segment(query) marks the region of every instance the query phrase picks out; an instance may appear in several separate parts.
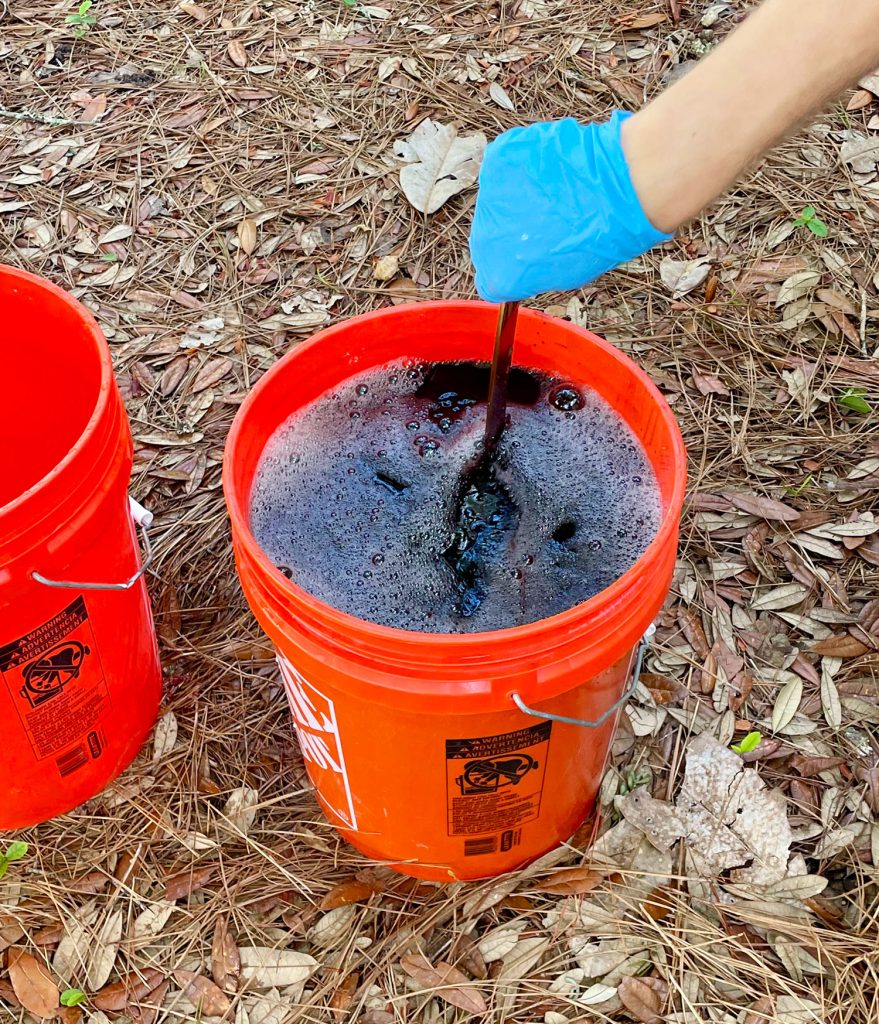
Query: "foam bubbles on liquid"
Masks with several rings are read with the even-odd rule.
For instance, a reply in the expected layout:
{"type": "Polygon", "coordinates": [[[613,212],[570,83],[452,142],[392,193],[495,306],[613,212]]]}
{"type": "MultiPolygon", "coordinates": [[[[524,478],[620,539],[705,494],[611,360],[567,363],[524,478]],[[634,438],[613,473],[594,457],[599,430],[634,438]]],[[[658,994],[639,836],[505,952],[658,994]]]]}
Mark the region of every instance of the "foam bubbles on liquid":
{"type": "MultiPolygon", "coordinates": [[[[484,428],[488,371],[473,364],[418,365],[409,360],[362,373],[291,416],[268,441],[254,482],[250,511],[253,534],[275,564],[308,592],[345,612],[383,625],[439,633],[495,630],[534,621],[570,608],[610,585],[639,558],[657,531],[661,515],[659,494],[652,468],[634,435],[603,399],[587,389],[516,368],[518,376],[488,490],[512,509],[466,566],[476,583],[470,592],[460,576],[462,480],[477,458],[484,428]]],[[[484,501],[471,495],[465,512],[469,523],[484,512],[484,501]]]]}

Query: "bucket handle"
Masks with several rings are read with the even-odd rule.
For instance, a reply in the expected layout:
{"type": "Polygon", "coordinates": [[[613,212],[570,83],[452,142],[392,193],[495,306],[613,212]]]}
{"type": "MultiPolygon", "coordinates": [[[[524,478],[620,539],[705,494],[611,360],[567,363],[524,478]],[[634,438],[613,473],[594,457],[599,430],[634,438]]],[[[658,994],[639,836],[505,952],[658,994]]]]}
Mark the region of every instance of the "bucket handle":
{"type": "Polygon", "coordinates": [[[517,708],[524,714],[541,719],[588,728],[595,728],[601,726],[612,715],[616,712],[634,695],[640,680],[640,675],[644,657],[649,644],[650,639],[655,632],[655,626],[651,624],[640,641],[638,647],[634,670],[631,683],[616,702],[597,719],[593,721],[583,720],[541,711],[526,705],[518,693],[512,693],[511,697],[517,708]]]}
{"type": "Polygon", "coordinates": [[[130,514],[140,530],[143,538],[144,554],[140,567],[127,581],[112,583],[61,581],[49,579],[35,570],[31,572],[31,577],[37,582],[50,588],[101,591],[125,591],[134,586],[142,577],[153,561],[153,551],[148,529],[153,523],[153,514],[129,496],[130,514]]]}

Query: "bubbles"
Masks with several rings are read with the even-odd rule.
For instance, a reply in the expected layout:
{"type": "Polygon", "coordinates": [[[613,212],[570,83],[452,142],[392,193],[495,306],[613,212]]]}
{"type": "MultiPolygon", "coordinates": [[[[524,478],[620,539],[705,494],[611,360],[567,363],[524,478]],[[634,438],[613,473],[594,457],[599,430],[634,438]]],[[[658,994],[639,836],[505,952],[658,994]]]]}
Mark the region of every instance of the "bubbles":
{"type": "Polygon", "coordinates": [[[549,395],[550,404],[557,409],[564,412],[572,412],[583,407],[583,398],[580,392],[571,385],[565,384],[554,388],[549,395]]]}
{"type": "Polygon", "coordinates": [[[417,435],[414,440],[418,452],[422,457],[430,453],[438,451],[440,447],[439,443],[435,440],[426,435],[417,435]]]}
{"type": "MultiPolygon", "coordinates": [[[[629,568],[654,536],[661,514],[653,472],[642,450],[621,420],[593,393],[567,382],[521,371],[518,399],[509,409],[509,424],[493,467],[498,480],[515,509],[514,526],[495,531],[495,541],[473,555],[482,593],[463,601],[447,559],[463,473],[481,451],[487,372],[485,366],[463,371],[449,363],[431,367],[409,359],[365,372],[290,418],[268,443],[253,486],[251,528],[273,562],[312,595],[362,619],[407,629],[451,633],[497,629],[554,614],[596,594],[629,568]]],[[[501,512],[484,502],[470,511],[491,529],[499,525],[501,512]]]]}

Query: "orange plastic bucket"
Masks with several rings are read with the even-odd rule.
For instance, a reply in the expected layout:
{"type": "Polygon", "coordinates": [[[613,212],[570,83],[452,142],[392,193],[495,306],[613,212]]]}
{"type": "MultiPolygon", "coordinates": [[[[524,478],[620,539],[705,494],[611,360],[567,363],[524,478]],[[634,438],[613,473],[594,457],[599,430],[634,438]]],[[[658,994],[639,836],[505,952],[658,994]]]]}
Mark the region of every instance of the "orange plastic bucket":
{"type": "Polygon", "coordinates": [[[403,872],[428,879],[471,879],[499,874],[534,859],[572,835],[592,809],[615,724],[615,709],[627,690],[639,644],[667,595],[674,565],[686,470],[683,442],[669,407],[645,374],[610,344],[567,323],[527,309],[520,312],[515,359],[522,366],[559,374],[594,388],[623,416],[645,447],[659,480],[665,513],[657,536],[635,566],[604,592],[564,613],[525,626],[471,635],[425,634],[378,626],[343,613],[305,593],[272,565],[249,530],[249,497],[259,459],[271,434],[294,411],[357,372],[405,357],[426,360],[490,359],[498,307],[476,302],[435,302],[381,310],[324,330],[279,361],[258,383],[240,409],[227,439],[223,479],[239,575],[250,606],[275,646],[306,766],[327,818],[362,852],[403,872]]]}
{"type": "Polygon", "coordinates": [[[114,379],[108,345],[95,320],[77,301],[49,282],[12,268],[0,266],[0,364],[5,385],[0,410],[0,830],[30,826],[73,808],[96,794],[132,761],[155,721],[161,690],[161,674],[134,519],[146,530],[151,516],[127,497],[133,457],[129,425],[114,379]]]}

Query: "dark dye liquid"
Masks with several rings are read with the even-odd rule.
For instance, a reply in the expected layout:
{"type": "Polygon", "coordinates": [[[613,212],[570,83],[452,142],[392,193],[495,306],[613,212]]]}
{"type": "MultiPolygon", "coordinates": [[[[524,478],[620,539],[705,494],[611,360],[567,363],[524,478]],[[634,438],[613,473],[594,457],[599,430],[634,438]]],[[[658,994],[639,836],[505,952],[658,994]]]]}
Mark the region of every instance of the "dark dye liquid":
{"type": "Polygon", "coordinates": [[[421,364],[407,360],[361,374],[292,415],[270,439],[259,466],[251,498],[251,527],[258,541],[279,569],[315,596],[348,613],[379,624],[417,631],[447,633],[498,630],[534,621],[568,609],[608,587],[634,563],[657,533],[661,512],[658,484],[642,448],[627,426],[599,395],[571,383],[514,366],[508,379],[507,424],[492,460],[481,460],[490,366],[473,363],[421,364]]]}

